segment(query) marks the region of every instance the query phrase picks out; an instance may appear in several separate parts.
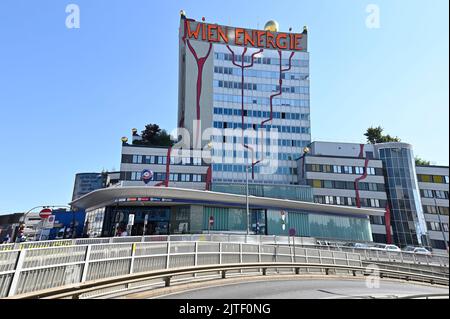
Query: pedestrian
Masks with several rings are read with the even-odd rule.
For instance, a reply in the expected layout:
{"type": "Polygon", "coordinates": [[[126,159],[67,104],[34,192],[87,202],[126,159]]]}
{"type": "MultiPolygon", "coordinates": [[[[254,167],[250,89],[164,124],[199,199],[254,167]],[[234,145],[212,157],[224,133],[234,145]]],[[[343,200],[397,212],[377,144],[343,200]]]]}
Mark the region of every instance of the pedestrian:
{"type": "Polygon", "coordinates": [[[3,240],[3,244],[8,244],[10,241],[10,236],[8,232],[3,240]]]}

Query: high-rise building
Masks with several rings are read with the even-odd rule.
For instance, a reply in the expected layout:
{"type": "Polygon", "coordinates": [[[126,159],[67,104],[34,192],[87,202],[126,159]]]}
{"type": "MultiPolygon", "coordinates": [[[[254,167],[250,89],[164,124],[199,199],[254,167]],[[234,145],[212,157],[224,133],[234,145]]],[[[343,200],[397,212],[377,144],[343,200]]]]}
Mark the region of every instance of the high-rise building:
{"type": "Polygon", "coordinates": [[[212,24],[190,19],[182,14],[181,18],[179,38],[179,95],[178,126],[184,128],[189,132],[191,145],[195,149],[203,147],[211,141],[213,146],[212,179],[213,184],[245,183],[247,168],[251,184],[297,185],[295,158],[299,158],[303,148],[310,143],[309,54],[307,50],[307,31],[305,27],[301,33],[282,32],[278,30],[278,24],[274,21],[269,21],[263,30],[256,30],[212,24]],[[215,130],[208,132],[208,127],[215,130]]]}

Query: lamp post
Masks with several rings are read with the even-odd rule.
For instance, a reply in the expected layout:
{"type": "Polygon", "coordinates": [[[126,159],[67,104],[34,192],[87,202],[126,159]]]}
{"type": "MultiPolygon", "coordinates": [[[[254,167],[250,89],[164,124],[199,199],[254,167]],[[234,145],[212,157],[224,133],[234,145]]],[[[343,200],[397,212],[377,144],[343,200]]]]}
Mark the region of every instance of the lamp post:
{"type": "Polygon", "coordinates": [[[447,252],[448,254],[449,252],[449,248],[443,227],[442,221],[441,219],[440,212],[439,208],[437,204],[436,197],[433,196],[434,202],[435,203],[435,207],[438,217],[439,223],[443,238],[447,252]]]}
{"type": "Polygon", "coordinates": [[[247,229],[246,231],[247,237],[250,233],[250,220],[249,201],[249,187],[248,170],[250,166],[251,165],[246,165],[246,207],[247,225],[247,229]]]}

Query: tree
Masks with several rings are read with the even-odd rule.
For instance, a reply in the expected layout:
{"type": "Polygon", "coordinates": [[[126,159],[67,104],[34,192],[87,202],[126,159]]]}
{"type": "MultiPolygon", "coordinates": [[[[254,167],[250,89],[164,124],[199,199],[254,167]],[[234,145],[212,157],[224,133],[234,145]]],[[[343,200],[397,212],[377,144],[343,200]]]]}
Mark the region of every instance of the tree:
{"type": "Polygon", "coordinates": [[[141,136],[143,140],[133,140],[133,144],[137,145],[160,146],[172,146],[173,142],[170,135],[168,134],[166,130],[162,130],[157,124],[148,124],[142,132],[141,136]]]}
{"type": "Polygon", "coordinates": [[[393,137],[388,134],[387,135],[383,135],[383,131],[384,129],[380,126],[376,127],[372,127],[368,128],[364,136],[366,136],[367,140],[368,143],[373,144],[391,142],[399,142],[402,140],[401,139],[397,137],[393,137]]]}
{"type": "Polygon", "coordinates": [[[430,161],[426,160],[423,159],[417,156],[415,158],[415,165],[418,166],[428,166],[430,165],[430,161]]]}
{"type": "Polygon", "coordinates": [[[161,131],[159,125],[155,124],[148,124],[142,132],[142,137],[143,141],[152,142],[153,142],[155,138],[161,131]]]}

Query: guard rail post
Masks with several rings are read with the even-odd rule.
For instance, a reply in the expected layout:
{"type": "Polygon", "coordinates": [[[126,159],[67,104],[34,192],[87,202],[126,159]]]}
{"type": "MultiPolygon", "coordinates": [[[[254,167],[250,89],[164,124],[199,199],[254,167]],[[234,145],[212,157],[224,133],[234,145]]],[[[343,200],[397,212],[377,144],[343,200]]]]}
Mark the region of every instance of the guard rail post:
{"type": "Polygon", "coordinates": [[[12,296],[16,294],[17,288],[18,283],[26,253],[26,250],[20,250],[17,259],[15,267],[15,271],[9,289],[8,293],[8,297],[12,296]]]}
{"type": "Polygon", "coordinates": [[[86,247],[86,251],[85,255],[83,271],[82,275],[81,282],[85,282],[87,278],[88,271],[90,259],[91,247],[92,247],[91,245],[87,245],[86,247]]]}

